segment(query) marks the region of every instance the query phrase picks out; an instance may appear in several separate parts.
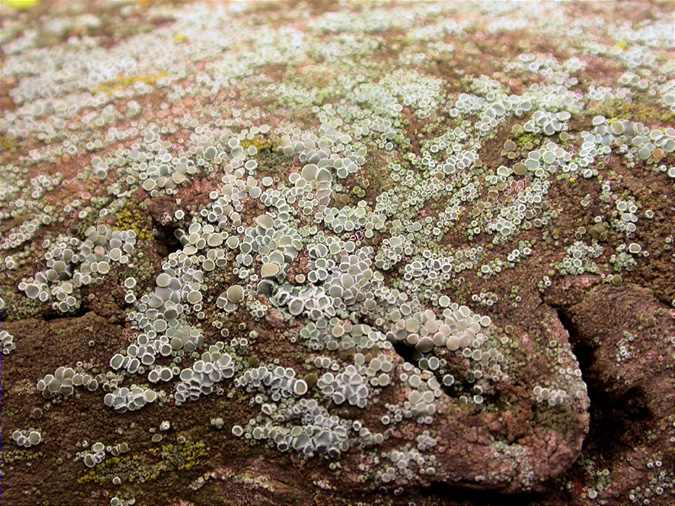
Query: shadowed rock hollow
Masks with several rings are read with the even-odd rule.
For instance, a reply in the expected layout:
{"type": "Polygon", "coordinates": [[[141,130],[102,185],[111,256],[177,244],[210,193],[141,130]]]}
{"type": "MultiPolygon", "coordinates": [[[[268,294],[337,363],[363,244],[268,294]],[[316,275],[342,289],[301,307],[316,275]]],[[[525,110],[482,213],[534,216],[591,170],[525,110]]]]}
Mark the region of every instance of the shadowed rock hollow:
{"type": "Polygon", "coordinates": [[[675,170],[675,43],[672,5],[665,2],[177,2],[149,1],[40,2],[28,10],[0,6],[0,339],[2,347],[2,498],[6,504],[128,505],[359,504],[479,505],[665,505],[673,502],[673,375],[675,280],[672,225],[675,170]]]}

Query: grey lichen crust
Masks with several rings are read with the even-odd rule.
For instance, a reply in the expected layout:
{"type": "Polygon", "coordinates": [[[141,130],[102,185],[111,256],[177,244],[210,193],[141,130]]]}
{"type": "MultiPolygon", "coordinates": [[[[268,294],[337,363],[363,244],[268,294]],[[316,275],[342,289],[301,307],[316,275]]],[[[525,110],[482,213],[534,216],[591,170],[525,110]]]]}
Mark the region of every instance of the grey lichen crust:
{"type": "MultiPolygon", "coordinates": [[[[6,153],[0,159],[0,272],[14,281],[2,287],[0,309],[12,321],[24,310],[65,317],[96,308],[97,288],[115,292],[129,342],[104,348],[106,361],[92,368],[87,351],[30,379],[45,403],[73,402],[81,398],[131,418],[140,410],[190,409],[215,397],[246,408],[238,419],[212,412],[199,423],[219,430],[217,437],[236,438],[305,460],[327,461],[331,472],[307,471],[324,488],[412,487],[436,482],[509,491],[535,490],[575,462],[588,429],[589,394],[558,313],[538,298],[559,277],[589,273],[615,284],[649,259],[651,239],[641,234],[641,224],[670,218],[625,185],[618,169],[642,172],[671,190],[675,173],[675,80],[673,23],[657,20],[630,25],[603,12],[589,35],[570,4],[493,2],[348,6],[339,11],[314,13],[301,3],[276,17],[254,3],[172,5],[164,2],[119,3],[103,14],[85,3],[69,2],[49,15],[16,14],[1,21],[0,138],[6,153]],[[508,37],[516,31],[557,41],[556,56],[538,48],[515,50],[498,62],[480,55],[473,36],[508,37]],[[567,216],[560,196],[577,190],[580,202],[567,216]],[[138,32],[122,35],[113,30],[127,20],[138,32]],[[591,72],[599,60],[609,69],[606,76],[591,72]]],[[[112,447],[99,441],[76,453],[87,469],[104,466],[112,447]]],[[[2,351],[8,361],[23,353],[21,332],[1,330],[2,351]]],[[[16,444],[27,448],[57,435],[20,427],[11,434],[16,444]]],[[[110,504],[129,504],[116,495],[110,504]]]]}

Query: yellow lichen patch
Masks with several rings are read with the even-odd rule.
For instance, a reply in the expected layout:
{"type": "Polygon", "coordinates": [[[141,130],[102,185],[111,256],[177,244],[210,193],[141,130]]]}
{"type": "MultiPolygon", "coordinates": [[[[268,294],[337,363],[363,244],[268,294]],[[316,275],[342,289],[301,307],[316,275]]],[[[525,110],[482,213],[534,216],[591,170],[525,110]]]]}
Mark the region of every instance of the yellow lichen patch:
{"type": "Polygon", "coordinates": [[[607,117],[610,124],[618,120],[628,120],[635,121],[647,124],[658,123],[666,124],[675,120],[675,113],[653,105],[649,104],[629,102],[621,99],[611,99],[589,109],[589,113],[593,115],[599,114],[607,117]]]}
{"type": "Polygon", "coordinates": [[[17,146],[17,142],[13,138],[4,135],[0,135],[0,152],[12,152],[16,150],[17,146]]]}
{"type": "Polygon", "coordinates": [[[27,10],[32,8],[40,4],[42,0],[1,0],[0,3],[8,6],[14,9],[19,10],[27,10]]]}
{"type": "Polygon", "coordinates": [[[127,206],[119,211],[115,216],[116,220],[113,229],[116,230],[133,230],[139,240],[150,240],[153,236],[152,231],[148,224],[147,217],[141,210],[135,207],[127,206]]]}
{"type": "Polygon", "coordinates": [[[180,43],[185,43],[189,41],[189,39],[187,35],[180,33],[178,33],[174,35],[174,38],[175,42],[180,43]]]}
{"type": "Polygon", "coordinates": [[[513,140],[519,148],[524,149],[532,149],[540,144],[542,140],[542,135],[524,131],[523,127],[519,125],[512,128],[513,140]]]}
{"type": "Polygon", "coordinates": [[[255,146],[258,151],[273,149],[272,148],[274,144],[271,139],[259,136],[252,139],[245,139],[241,141],[241,146],[245,149],[251,146],[255,146]]]}
{"type": "Polygon", "coordinates": [[[162,71],[155,74],[150,74],[135,76],[119,76],[115,79],[98,85],[93,91],[97,93],[105,93],[110,95],[116,91],[125,89],[139,83],[150,85],[154,85],[161,79],[168,76],[167,72],[162,71]]]}
{"type": "Polygon", "coordinates": [[[153,448],[126,456],[110,457],[92,469],[88,471],[78,479],[78,483],[83,484],[94,483],[99,485],[110,482],[116,475],[131,483],[145,483],[153,481],[168,472],[187,471],[200,464],[208,455],[208,448],[203,441],[187,441],[182,443],[172,444],[165,444],[160,447],[153,448]]]}

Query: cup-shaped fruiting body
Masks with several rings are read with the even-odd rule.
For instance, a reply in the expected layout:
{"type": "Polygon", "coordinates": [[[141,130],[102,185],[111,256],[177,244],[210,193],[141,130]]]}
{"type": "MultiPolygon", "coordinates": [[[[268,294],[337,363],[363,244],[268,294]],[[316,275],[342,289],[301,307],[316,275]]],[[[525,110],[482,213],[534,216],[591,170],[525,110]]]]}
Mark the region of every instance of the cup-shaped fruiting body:
{"type": "Polygon", "coordinates": [[[14,336],[5,330],[0,330],[0,349],[3,355],[8,355],[17,348],[14,340],[14,336]]]}
{"type": "Polygon", "coordinates": [[[201,396],[211,394],[219,383],[234,376],[237,369],[237,366],[230,354],[219,351],[216,346],[212,346],[209,350],[201,354],[200,359],[194,362],[192,367],[182,369],[179,374],[180,382],[176,384],[174,398],[177,406],[189,400],[196,400],[201,396]]]}
{"type": "Polygon", "coordinates": [[[18,429],[13,431],[11,435],[11,439],[17,446],[21,447],[28,448],[39,445],[42,441],[42,433],[40,429],[32,429],[18,429]]]}
{"type": "Polygon", "coordinates": [[[37,382],[37,390],[46,398],[61,397],[66,398],[72,396],[75,392],[77,388],[84,388],[92,392],[99,388],[99,381],[89,373],[83,372],[81,368],[75,369],[63,366],[56,369],[54,374],[47,374],[37,382]]]}
{"type": "Polygon", "coordinates": [[[77,238],[61,236],[54,242],[45,254],[47,269],[36,273],[33,277],[22,280],[19,287],[30,298],[45,302],[51,301],[54,308],[62,312],[72,311],[80,307],[79,292],[80,288],[101,280],[111,272],[114,265],[128,264],[134,253],[137,239],[134,230],[115,231],[106,225],[90,226],[85,232],[85,239],[81,241],[77,238]]]}
{"type": "Polygon", "coordinates": [[[136,385],[129,387],[117,387],[111,392],[107,393],[104,397],[104,404],[109,407],[114,409],[119,412],[134,411],[141,409],[149,403],[155,402],[159,397],[157,392],[151,389],[136,385]]]}

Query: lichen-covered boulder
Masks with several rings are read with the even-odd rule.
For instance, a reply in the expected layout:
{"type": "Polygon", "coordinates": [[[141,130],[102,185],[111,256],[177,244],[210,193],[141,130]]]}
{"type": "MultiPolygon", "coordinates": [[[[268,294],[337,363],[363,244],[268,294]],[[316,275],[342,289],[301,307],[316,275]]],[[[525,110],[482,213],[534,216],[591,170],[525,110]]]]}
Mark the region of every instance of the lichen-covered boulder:
{"type": "Polygon", "coordinates": [[[3,393],[2,425],[11,436],[0,455],[7,504],[129,505],[350,504],[598,504],[670,504],[672,499],[672,360],[675,276],[672,232],[675,167],[675,79],[672,5],[656,2],[343,2],[34,1],[19,11],[0,5],[0,334],[3,393]]]}

